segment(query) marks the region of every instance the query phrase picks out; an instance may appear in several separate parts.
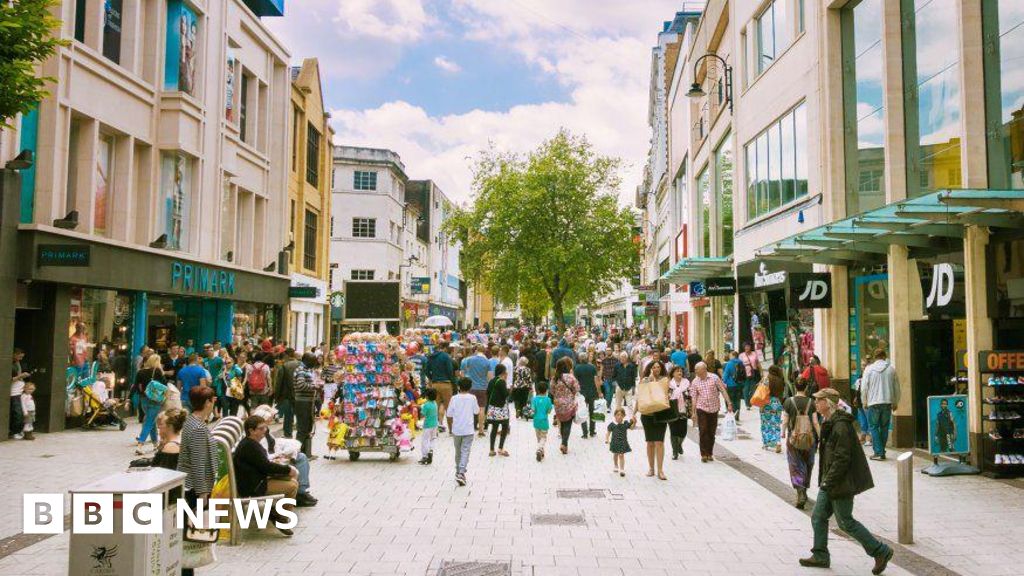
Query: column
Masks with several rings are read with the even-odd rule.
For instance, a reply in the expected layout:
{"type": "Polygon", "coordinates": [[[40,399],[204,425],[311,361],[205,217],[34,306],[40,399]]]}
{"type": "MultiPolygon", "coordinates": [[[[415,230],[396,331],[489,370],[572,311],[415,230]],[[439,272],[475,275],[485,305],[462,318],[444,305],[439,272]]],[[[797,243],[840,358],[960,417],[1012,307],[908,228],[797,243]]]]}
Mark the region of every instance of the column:
{"type": "Polygon", "coordinates": [[[982,416],[983,380],[977,361],[979,351],[993,349],[993,327],[988,308],[988,280],[986,255],[990,234],[987,228],[976,226],[966,226],[964,243],[967,338],[967,353],[969,408],[969,427],[971,439],[971,463],[977,466],[982,465],[983,455],[982,448],[985,442],[982,416]]]}
{"type": "Polygon", "coordinates": [[[0,408],[0,440],[8,438],[10,411],[7,404],[10,394],[14,340],[16,305],[15,298],[17,282],[18,255],[17,244],[17,228],[19,216],[20,195],[14,192],[20,189],[21,181],[17,172],[0,168],[0,398],[4,403],[0,408]]]}
{"type": "Polygon", "coordinates": [[[819,325],[821,331],[815,334],[815,343],[816,353],[820,353],[823,363],[828,369],[835,380],[850,380],[850,315],[849,272],[845,266],[831,266],[832,308],[815,311],[816,330],[819,325]]]}
{"type": "MultiPolygon", "coordinates": [[[[133,359],[143,345],[148,344],[148,293],[144,292],[137,292],[133,300],[133,308],[129,356],[133,359]]],[[[134,382],[136,370],[133,360],[131,364],[130,375],[131,381],[134,382]]],[[[179,340],[183,343],[185,340],[179,340]]]]}
{"type": "Polygon", "coordinates": [[[913,445],[915,434],[913,411],[913,391],[911,365],[911,343],[910,324],[911,312],[908,304],[910,300],[910,262],[907,257],[908,249],[902,246],[890,246],[888,258],[889,290],[888,309],[890,330],[888,352],[901,388],[900,400],[893,418],[893,433],[890,440],[894,447],[909,447],[913,445]]]}

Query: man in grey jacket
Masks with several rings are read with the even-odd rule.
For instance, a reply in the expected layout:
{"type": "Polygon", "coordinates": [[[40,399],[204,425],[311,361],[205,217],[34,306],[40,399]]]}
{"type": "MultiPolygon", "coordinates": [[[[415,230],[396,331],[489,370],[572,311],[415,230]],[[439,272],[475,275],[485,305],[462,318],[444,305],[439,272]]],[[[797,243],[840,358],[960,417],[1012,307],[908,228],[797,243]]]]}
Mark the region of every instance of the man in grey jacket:
{"type": "Polygon", "coordinates": [[[872,460],[886,460],[886,446],[891,418],[899,403],[900,389],[895,369],[887,358],[887,352],[883,349],[879,349],[873,354],[874,362],[865,369],[862,377],[860,390],[862,405],[866,407],[873,449],[872,460]]]}

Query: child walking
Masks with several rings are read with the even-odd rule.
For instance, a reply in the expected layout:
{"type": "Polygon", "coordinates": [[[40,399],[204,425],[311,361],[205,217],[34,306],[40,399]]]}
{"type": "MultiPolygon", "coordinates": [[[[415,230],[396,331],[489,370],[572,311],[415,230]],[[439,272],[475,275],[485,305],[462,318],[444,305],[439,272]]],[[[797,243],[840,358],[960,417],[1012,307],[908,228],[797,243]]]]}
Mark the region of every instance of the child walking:
{"type": "Polygon", "coordinates": [[[488,383],[487,395],[486,422],[490,427],[490,449],[489,456],[493,457],[497,454],[506,457],[510,455],[504,448],[505,441],[510,429],[510,410],[508,406],[509,394],[507,383],[505,379],[507,370],[506,366],[500,363],[494,367],[494,378],[488,383]],[[495,443],[496,437],[499,441],[497,451],[495,451],[495,443]]]}
{"type": "Polygon", "coordinates": [[[458,383],[459,393],[451,399],[446,412],[447,418],[451,420],[451,432],[455,447],[456,481],[459,486],[466,486],[466,475],[471,447],[476,429],[476,416],[481,412],[476,397],[471,394],[472,382],[469,378],[462,377],[458,383]]]}
{"type": "Polygon", "coordinates": [[[538,447],[536,453],[536,460],[539,462],[543,460],[545,455],[545,445],[550,424],[550,414],[553,407],[553,403],[551,399],[547,394],[548,388],[547,382],[541,381],[536,384],[536,393],[531,402],[531,406],[533,413],[533,424],[536,435],[538,447]]]}
{"type": "Polygon", "coordinates": [[[436,390],[431,388],[425,391],[426,402],[421,407],[421,412],[424,418],[423,429],[421,435],[421,449],[422,457],[419,463],[423,465],[428,465],[432,464],[433,450],[433,445],[436,439],[438,428],[438,410],[436,401],[437,395],[436,390]]]}
{"type": "Polygon", "coordinates": [[[628,422],[624,421],[625,411],[621,406],[615,410],[614,417],[615,422],[607,424],[606,440],[613,455],[614,472],[620,474],[623,478],[625,475],[625,454],[632,451],[629,445],[627,431],[635,426],[635,419],[628,422]]]}

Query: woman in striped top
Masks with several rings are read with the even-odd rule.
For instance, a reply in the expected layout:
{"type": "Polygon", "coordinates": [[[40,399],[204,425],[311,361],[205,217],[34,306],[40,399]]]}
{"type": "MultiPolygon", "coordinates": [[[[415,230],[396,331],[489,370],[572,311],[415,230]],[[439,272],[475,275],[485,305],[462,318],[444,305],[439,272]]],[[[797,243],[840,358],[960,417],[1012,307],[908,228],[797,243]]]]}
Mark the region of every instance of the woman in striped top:
{"type": "MultiPolygon", "coordinates": [[[[197,500],[203,500],[209,497],[216,481],[219,459],[215,443],[206,424],[214,409],[217,398],[213,389],[207,385],[193,386],[189,391],[189,399],[193,410],[186,419],[180,438],[180,451],[177,470],[186,474],[184,485],[186,503],[195,510],[197,500]]],[[[182,576],[190,576],[194,573],[192,569],[182,569],[182,576]]]]}

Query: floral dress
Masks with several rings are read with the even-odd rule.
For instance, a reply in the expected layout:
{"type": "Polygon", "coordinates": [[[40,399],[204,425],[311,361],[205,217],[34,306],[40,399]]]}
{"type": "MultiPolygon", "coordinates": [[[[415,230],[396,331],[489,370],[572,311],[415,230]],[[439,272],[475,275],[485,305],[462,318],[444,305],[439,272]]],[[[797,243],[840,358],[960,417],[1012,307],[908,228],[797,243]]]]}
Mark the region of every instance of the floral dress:
{"type": "Polygon", "coordinates": [[[781,418],[783,407],[779,399],[773,396],[767,405],[762,408],[760,416],[761,420],[761,432],[763,447],[773,449],[780,445],[781,433],[781,418]]]}

